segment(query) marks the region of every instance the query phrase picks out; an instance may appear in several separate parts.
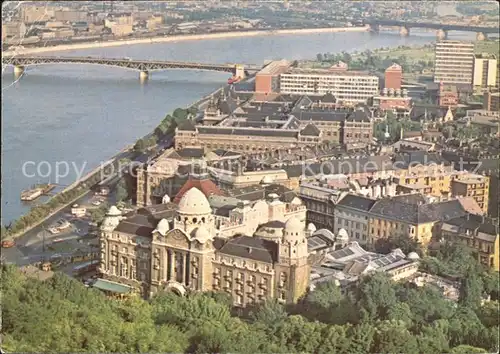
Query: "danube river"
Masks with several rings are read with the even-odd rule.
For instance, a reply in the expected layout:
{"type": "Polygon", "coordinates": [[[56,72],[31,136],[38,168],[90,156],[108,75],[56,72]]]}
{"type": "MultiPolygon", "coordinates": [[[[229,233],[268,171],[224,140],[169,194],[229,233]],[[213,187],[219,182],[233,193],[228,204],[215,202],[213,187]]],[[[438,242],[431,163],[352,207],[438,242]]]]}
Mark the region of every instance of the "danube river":
{"type": "MultiPolygon", "coordinates": [[[[2,223],[6,224],[27,211],[31,205],[20,203],[20,192],[33,184],[47,182],[58,183],[61,187],[72,183],[82,171],[88,171],[109,158],[118,151],[154,129],[165,115],[177,107],[184,107],[216,89],[226,82],[228,75],[214,72],[188,71],[173,70],[153,73],[147,83],[140,85],[137,72],[101,66],[65,65],[45,65],[28,69],[20,81],[14,82],[12,68],[4,68],[2,76],[2,223]],[[56,180],[56,174],[67,175],[56,180]]],[[[401,37],[395,33],[382,33],[378,35],[367,33],[328,33],[283,35],[271,34],[255,37],[217,39],[168,43],[146,44],[50,53],[44,55],[105,56],[115,58],[152,59],[215,63],[240,63],[261,64],[268,59],[314,59],[317,53],[363,50],[404,45],[421,45],[435,41],[435,34],[431,32],[418,32],[413,30],[410,37],[401,37]]],[[[474,33],[451,34],[451,38],[474,39],[474,33]]]]}

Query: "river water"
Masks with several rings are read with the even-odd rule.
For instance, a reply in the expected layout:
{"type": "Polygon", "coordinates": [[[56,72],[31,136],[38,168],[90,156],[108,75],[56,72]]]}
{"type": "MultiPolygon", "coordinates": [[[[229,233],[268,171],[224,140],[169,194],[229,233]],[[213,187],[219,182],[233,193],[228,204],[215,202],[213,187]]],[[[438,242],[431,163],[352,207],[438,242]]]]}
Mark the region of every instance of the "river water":
{"type": "MultiPolygon", "coordinates": [[[[221,86],[229,78],[227,73],[173,70],[153,73],[147,83],[140,85],[137,72],[95,65],[45,65],[29,68],[19,81],[14,82],[12,68],[6,68],[2,74],[2,224],[6,224],[26,212],[32,204],[23,204],[20,200],[20,192],[33,184],[47,182],[58,183],[61,188],[72,183],[83,172],[90,170],[108,159],[118,151],[153,130],[165,115],[178,107],[184,107],[221,86]],[[68,166],[67,176],[56,179],[57,175],[65,175],[68,166]]],[[[381,33],[377,35],[366,33],[330,33],[285,35],[269,34],[261,36],[166,43],[144,44],[73,51],[55,52],[45,55],[78,56],[104,56],[114,58],[150,59],[214,63],[238,63],[261,64],[268,59],[313,59],[319,53],[363,50],[404,45],[421,45],[435,41],[435,34],[431,32],[419,32],[413,29],[410,37],[401,37],[396,33],[381,33]]],[[[471,39],[475,37],[473,33],[455,33],[450,38],[471,39]]]]}

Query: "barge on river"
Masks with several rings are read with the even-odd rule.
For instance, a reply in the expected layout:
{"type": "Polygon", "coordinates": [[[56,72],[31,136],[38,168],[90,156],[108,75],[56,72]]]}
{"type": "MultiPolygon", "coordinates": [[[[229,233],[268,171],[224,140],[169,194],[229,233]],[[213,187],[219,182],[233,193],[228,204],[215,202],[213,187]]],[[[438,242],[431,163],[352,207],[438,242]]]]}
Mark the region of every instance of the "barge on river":
{"type": "Polygon", "coordinates": [[[21,196],[21,200],[24,201],[32,201],[36,199],[41,196],[46,194],[52,190],[57,186],[53,184],[38,184],[40,185],[36,185],[32,186],[32,188],[28,190],[22,191],[21,196]]]}

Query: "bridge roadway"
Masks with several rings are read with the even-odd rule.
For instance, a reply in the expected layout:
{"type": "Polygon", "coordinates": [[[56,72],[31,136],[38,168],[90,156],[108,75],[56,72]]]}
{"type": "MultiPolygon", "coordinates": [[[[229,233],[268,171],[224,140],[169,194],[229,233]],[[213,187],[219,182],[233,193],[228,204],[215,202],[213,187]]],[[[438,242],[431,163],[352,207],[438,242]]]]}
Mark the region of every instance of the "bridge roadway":
{"type": "Polygon", "coordinates": [[[87,64],[111,66],[140,71],[142,78],[146,78],[149,72],[170,69],[206,70],[232,73],[237,76],[244,77],[251,72],[256,72],[263,68],[256,65],[228,64],[213,64],[169,61],[147,60],[138,60],[127,58],[111,58],[79,57],[20,56],[2,56],[2,65],[10,65],[14,66],[16,75],[22,74],[25,67],[30,66],[48,64],[87,64]]]}
{"type": "Polygon", "coordinates": [[[480,33],[484,34],[493,33],[499,33],[499,27],[482,27],[459,25],[455,25],[435,23],[415,22],[410,22],[395,20],[381,20],[375,19],[373,20],[366,20],[362,21],[365,25],[369,25],[373,27],[382,26],[396,26],[403,27],[407,29],[412,28],[427,28],[445,31],[464,31],[480,33]]]}

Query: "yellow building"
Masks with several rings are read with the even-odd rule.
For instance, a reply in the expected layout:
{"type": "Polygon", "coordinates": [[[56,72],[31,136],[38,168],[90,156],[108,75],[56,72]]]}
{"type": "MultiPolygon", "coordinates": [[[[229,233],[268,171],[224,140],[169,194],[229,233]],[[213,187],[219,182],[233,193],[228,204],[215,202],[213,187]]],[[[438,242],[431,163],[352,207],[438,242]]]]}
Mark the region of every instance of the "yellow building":
{"type": "Polygon", "coordinates": [[[489,177],[475,174],[458,174],[452,179],[451,184],[451,189],[452,195],[457,196],[471,196],[475,199],[482,211],[486,214],[488,211],[489,181],[489,177]]]}
{"type": "Polygon", "coordinates": [[[395,170],[395,177],[394,181],[398,184],[399,189],[404,192],[414,190],[423,191],[427,195],[439,196],[448,194],[450,191],[450,185],[451,177],[457,172],[454,171],[452,166],[440,165],[422,165],[418,165],[410,166],[406,169],[395,170]]]}
{"type": "Polygon", "coordinates": [[[496,271],[500,271],[499,256],[500,258],[499,241],[499,233],[498,224],[496,221],[486,217],[472,214],[467,215],[445,221],[442,226],[440,234],[441,238],[449,242],[461,242],[477,251],[478,260],[484,265],[496,271]]]}
{"type": "Polygon", "coordinates": [[[425,203],[425,199],[416,193],[411,195],[403,195],[390,198],[386,198],[376,201],[369,211],[369,243],[372,245],[380,239],[386,239],[391,237],[406,236],[419,242],[422,246],[427,247],[431,240],[436,230],[436,224],[444,220],[465,215],[466,211],[459,200],[452,200],[443,202],[431,203],[425,203]]]}

